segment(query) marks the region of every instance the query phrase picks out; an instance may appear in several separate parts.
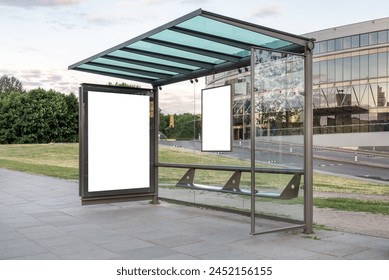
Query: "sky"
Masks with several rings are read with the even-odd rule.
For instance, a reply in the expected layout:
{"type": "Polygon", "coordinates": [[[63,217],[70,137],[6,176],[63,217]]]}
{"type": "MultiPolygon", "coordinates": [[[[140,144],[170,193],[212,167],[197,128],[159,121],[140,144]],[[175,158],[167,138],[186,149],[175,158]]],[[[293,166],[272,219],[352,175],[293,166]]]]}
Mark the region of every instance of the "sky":
{"type": "MultiPolygon", "coordinates": [[[[204,10],[292,33],[301,35],[309,32],[357,22],[389,17],[389,1],[383,0],[358,1],[352,0],[328,0],[324,1],[312,0],[247,0],[243,1],[221,0],[54,0],[0,0],[0,76],[4,75],[13,76],[19,79],[27,90],[39,87],[56,90],[67,94],[71,92],[77,94],[79,86],[82,82],[103,84],[119,82],[138,83],[71,70],[68,70],[68,66],[135,37],[200,8],[204,10]]],[[[204,86],[199,83],[196,88],[188,82],[166,87],[161,93],[161,101],[178,93],[183,102],[204,86]]],[[[144,88],[149,85],[139,84],[144,88]]],[[[174,110],[172,106],[168,111],[174,110]]]]}

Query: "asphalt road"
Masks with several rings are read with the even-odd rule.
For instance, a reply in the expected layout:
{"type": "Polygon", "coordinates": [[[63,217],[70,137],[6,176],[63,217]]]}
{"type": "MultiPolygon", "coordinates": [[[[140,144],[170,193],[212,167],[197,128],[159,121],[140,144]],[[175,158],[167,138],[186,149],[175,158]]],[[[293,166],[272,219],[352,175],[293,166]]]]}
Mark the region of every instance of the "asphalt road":
{"type": "MultiPolygon", "coordinates": [[[[376,152],[372,151],[358,151],[347,149],[339,149],[320,147],[314,147],[314,171],[350,176],[358,178],[362,178],[389,183],[389,153],[376,152]]],[[[266,163],[291,167],[303,167],[303,145],[280,144],[262,141],[257,141],[256,146],[256,161],[266,163]]],[[[241,159],[250,159],[251,154],[249,141],[235,141],[232,152],[214,153],[223,156],[234,157],[241,159]]],[[[178,148],[192,149],[201,150],[201,143],[198,141],[172,141],[160,140],[162,145],[174,146],[178,148]]]]}

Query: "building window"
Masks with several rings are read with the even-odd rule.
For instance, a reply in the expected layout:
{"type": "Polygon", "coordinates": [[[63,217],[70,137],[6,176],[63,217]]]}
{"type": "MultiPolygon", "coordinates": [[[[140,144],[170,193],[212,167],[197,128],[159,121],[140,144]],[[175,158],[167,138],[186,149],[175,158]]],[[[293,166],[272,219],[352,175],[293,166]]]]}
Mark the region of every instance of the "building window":
{"type": "Polygon", "coordinates": [[[320,64],[320,82],[322,83],[326,83],[327,81],[327,61],[321,61],[320,64]]]}
{"type": "Polygon", "coordinates": [[[335,61],[334,59],[330,59],[329,61],[328,59],[328,70],[327,68],[328,74],[327,73],[328,78],[328,82],[334,82],[335,80],[335,61]]]}
{"type": "Polygon", "coordinates": [[[378,34],[378,44],[380,44],[387,43],[388,41],[388,31],[386,30],[382,31],[379,31],[378,34]]]}
{"type": "Polygon", "coordinates": [[[338,82],[342,81],[343,79],[343,59],[341,58],[335,60],[335,81],[338,82]]]}
{"type": "Polygon", "coordinates": [[[360,58],[360,77],[361,79],[365,79],[369,77],[369,56],[367,55],[361,55],[360,58]]]}
{"type": "Polygon", "coordinates": [[[373,33],[369,33],[369,45],[377,45],[378,41],[378,33],[376,32],[371,32],[373,33]]]}
{"type": "Polygon", "coordinates": [[[372,53],[374,54],[369,54],[369,78],[373,78],[377,77],[377,63],[378,65],[377,58],[377,53],[372,53]]]}
{"type": "Polygon", "coordinates": [[[347,81],[351,80],[351,57],[347,57],[343,59],[343,80],[347,81]]]}
{"type": "Polygon", "coordinates": [[[343,49],[342,38],[339,38],[335,39],[335,50],[338,51],[343,49]]]}
{"type": "Polygon", "coordinates": [[[379,77],[383,77],[387,76],[388,65],[387,54],[388,54],[387,52],[383,52],[378,54],[378,75],[379,77]]]}
{"type": "Polygon", "coordinates": [[[351,48],[351,37],[344,37],[343,40],[343,49],[347,49],[351,48]]]}
{"type": "Polygon", "coordinates": [[[327,51],[329,52],[333,52],[335,49],[335,40],[329,40],[327,44],[327,51]]]}
{"type": "Polygon", "coordinates": [[[360,37],[360,45],[361,47],[366,46],[368,46],[369,42],[369,35],[367,34],[361,34],[360,37]]]}
{"type": "Polygon", "coordinates": [[[355,35],[351,37],[352,39],[351,38],[352,42],[352,48],[356,48],[360,46],[360,37],[359,35],[355,35]]]}

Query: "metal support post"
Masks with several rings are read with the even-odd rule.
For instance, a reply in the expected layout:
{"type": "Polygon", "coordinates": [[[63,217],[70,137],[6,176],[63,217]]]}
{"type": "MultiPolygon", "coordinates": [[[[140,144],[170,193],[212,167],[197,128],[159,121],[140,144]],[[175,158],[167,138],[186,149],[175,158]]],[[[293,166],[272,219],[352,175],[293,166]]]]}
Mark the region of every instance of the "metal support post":
{"type": "Polygon", "coordinates": [[[159,161],[159,94],[158,87],[154,86],[156,87],[153,87],[154,99],[154,106],[153,110],[154,118],[154,140],[153,138],[154,144],[154,161],[154,166],[151,168],[154,168],[154,179],[152,183],[154,184],[154,191],[153,204],[158,204],[159,202],[159,169],[158,165],[159,161]]]}
{"type": "Polygon", "coordinates": [[[250,129],[251,141],[251,234],[255,234],[255,189],[256,185],[255,178],[255,141],[255,84],[255,63],[254,59],[255,55],[255,50],[253,47],[251,50],[251,125],[250,129]]]}
{"type": "Polygon", "coordinates": [[[304,232],[308,234],[313,233],[313,108],[312,85],[312,59],[313,41],[308,41],[305,50],[305,91],[304,114],[304,184],[304,217],[305,227],[304,232]]]}

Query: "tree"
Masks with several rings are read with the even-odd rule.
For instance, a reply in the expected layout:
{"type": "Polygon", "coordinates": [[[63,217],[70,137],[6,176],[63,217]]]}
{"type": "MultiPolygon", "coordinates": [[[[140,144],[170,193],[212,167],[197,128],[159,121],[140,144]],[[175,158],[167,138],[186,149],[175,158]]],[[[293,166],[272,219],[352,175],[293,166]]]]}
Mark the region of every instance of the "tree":
{"type": "Polygon", "coordinates": [[[12,76],[13,77],[8,77],[7,75],[3,75],[0,79],[0,93],[20,92],[23,92],[23,87],[21,82],[16,78],[12,76]]]}

